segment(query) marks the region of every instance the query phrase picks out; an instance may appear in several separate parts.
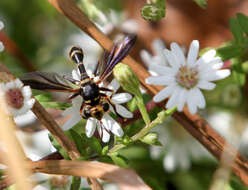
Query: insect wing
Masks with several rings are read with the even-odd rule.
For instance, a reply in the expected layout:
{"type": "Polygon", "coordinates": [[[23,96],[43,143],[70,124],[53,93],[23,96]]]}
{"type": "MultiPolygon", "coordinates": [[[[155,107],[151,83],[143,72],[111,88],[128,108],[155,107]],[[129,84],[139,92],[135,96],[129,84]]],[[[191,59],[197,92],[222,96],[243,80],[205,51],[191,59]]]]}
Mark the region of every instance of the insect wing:
{"type": "Polygon", "coordinates": [[[39,90],[43,90],[60,91],[64,91],[71,92],[75,91],[71,82],[67,80],[63,77],[56,73],[40,72],[29,72],[31,73],[27,73],[21,77],[22,82],[26,85],[29,85],[31,88],[39,90]]]}
{"type": "Polygon", "coordinates": [[[136,35],[128,35],[122,42],[122,43],[114,45],[111,52],[110,53],[106,52],[104,54],[101,60],[99,68],[99,72],[100,80],[104,80],[111,74],[113,69],[115,65],[123,60],[128,54],[130,50],[133,46],[136,40],[136,35]]]}

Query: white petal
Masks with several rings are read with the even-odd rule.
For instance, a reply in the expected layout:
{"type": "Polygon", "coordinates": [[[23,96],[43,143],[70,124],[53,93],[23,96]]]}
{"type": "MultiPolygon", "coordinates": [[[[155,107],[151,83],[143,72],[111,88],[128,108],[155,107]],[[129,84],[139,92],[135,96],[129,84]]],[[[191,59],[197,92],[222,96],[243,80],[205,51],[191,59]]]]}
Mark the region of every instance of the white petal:
{"type": "Polygon", "coordinates": [[[185,57],[182,50],[177,43],[174,42],[170,44],[172,45],[170,46],[173,53],[176,57],[176,59],[180,65],[185,65],[186,63],[185,57]]]}
{"type": "Polygon", "coordinates": [[[164,168],[169,172],[171,172],[175,170],[176,166],[176,160],[173,154],[171,153],[167,153],[165,157],[164,156],[163,164],[164,168]]]}
{"type": "Polygon", "coordinates": [[[221,68],[222,68],[223,64],[224,64],[221,59],[220,57],[214,57],[212,60],[207,63],[203,63],[202,61],[202,63],[198,65],[199,71],[202,71],[203,72],[210,68],[211,69],[217,70],[221,68]]]}
{"type": "Polygon", "coordinates": [[[121,115],[122,117],[127,118],[132,118],[133,117],[133,113],[129,111],[123,106],[116,104],[115,107],[116,105],[116,109],[117,113],[121,115]]]}
{"type": "MultiPolygon", "coordinates": [[[[35,100],[36,99],[32,98],[27,101],[25,101],[26,106],[27,104],[28,109],[31,109],[33,106],[35,102],[35,100]]],[[[28,110],[27,109],[27,111],[28,111],[28,110]]]]}
{"type": "Polygon", "coordinates": [[[23,84],[19,78],[18,77],[15,81],[15,87],[18,88],[22,88],[23,86],[23,84]]]}
{"type": "Polygon", "coordinates": [[[66,116],[74,113],[73,110],[72,106],[66,109],[61,113],[63,115],[61,116],[66,116]]]}
{"type": "Polygon", "coordinates": [[[0,22],[0,29],[1,31],[4,27],[4,24],[1,20],[0,22]]]}
{"type": "Polygon", "coordinates": [[[0,40],[0,52],[4,51],[4,45],[0,40]]]}
{"type": "Polygon", "coordinates": [[[181,87],[177,87],[177,85],[174,89],[174,90],[166,105],[166,108],[169,109],[173,108],[173,107],[177,106],[179,99],[178,100],[179,96],[180,93],[182,88],[181,87]]]}
{"type": "Polygon", "coordinates": [[[175,81],[176,80],[172,77],[168,76],[156,76],[152,77],[146,78],[145,82],[148,84],[155,85],[161,85],[161,86],[165,85],[169,85],[175,81]]]}
{"type": "Polygon", "coordinates": [[[81,117],[79,114],[76,114],[74,115],[68,120],[63,124],[62,129],[65,130],[63,131],[68,130],[78,123],[82,118],[81,117]]]}
{"type": "Polygon", "coordinates": [[[114,134],[117,136],[121,137],[121,135],[122,137],[124,133],[122,129],[118,123],[110,116],[107,114],[106,113],[103,117],[102,121],[104,126],[107,130],[109,130],[114,134]]]}
{"type": "Polygon", "coordinates": [[[178,63],[175,57],[172,52],[168,51],[170,50],[165,49],[164,52],[165,55],[167,59],[170,66],[174,69],[178,69],[180,65],[180,63],[178,63]]]}
{"type": "Polygon", "coordinates": [[[6,92],[7,91],[10,89],[15,88],[15,82],[13,81],[9,81],[11,82],[6,83],[4,88],[6,92]]]}
{"type": "Polygon", "coordinates": [[[216,85],[215,84],[204,80],[200,80],[197,85],[197,87],[205,90],[213,90],[214,89],[216,85]]]}
{"type": "Polygon", "coordinates": [[[195,64],[196,61],[198,56],[199,50],[199,41],[197,40],[193,40],[191,44],[189,49],[187,59],[187,64],[188,62],[189,66],[193,66],[191,65],[195,64]]]}
{"type": "Polygon", "coordinates": [[[160,102],[167,98],[167,97],[171,95],[174,90],[174,87],[176,86],[172,85],[170,86],[169,86],[163,89],[154,96],[153,99],[154,102],[160,102]]]}
{"type": "Polygon", "coordinates": [[[102,139],[103,142],[105,143],[109,142],[110,138],[110,133],[109,135],[108,130],[107,132],[105,128],[103,128],[102,139]]]}
{"type": "Polygon", "coordinates": [[[72,75],[73,79],[78,80],[80,80],[80,75],[78,69],[74,69],[73,71],[72,69],[72,75]]]}
{"type": "Polygon", "coordinates": [[[200,108],[205,108],[206,104],[205,99],[201,91],[197,88],[195,88],[195,91],[197,99],[196,98],[197,106],[200,108]]]}
{"type": "Polygon", "coordinates": [[[182,111],[185,103],[186,101],[187,96],[186,93],[187,95],[187,90],[183,88],[183,90],[182,88],[178,96],[178,102],[177,106],[178,104],[177,109],[178,111],[182,111]]]}
{"type": "Polygon", "coordinates": [[[163,49],[165,49],[166,48],[164,42],[160,39],[155,39],[152,43],[152,48],[154,51],[155,55],[158,55],[162,53],[163,49]]]}
{"type": "Polygon", "coordinates": [[[90,138],[94,134],[96,127],[96,122],[97,122],[95,118],[89,118],[87,121],[85,129],[86,136],[90,138]]]}
{"type": "Polygon", "coordinates": [[[200,78],[204,80],[210,81],[214,81],[222,79],[228,77],[230,74],[230,70],[226,69],[222,70],[219,70],[215,72],[212,72],[200,73],[200,78]]]}
{"type": "Polygon", "coordinates": [[[118,94],[114,94],[112,98],[113,99],[111,99],[114,104],[120,104],[125,103],[131,100],[132,99],[132,95],[128,93],[116,93],[118,94]]]}
{"type": "Polygon", "coordinates": [[[166,75],[173,76],[175,74],[175,70],[174,70],[171,68],[167,66],[163,66],[156,64],[151,64],[149,67],[149,69],[156,72],[157,74],[162,75],[166,75]]]}
{"type": "Polygon", "coordinates": [[[196,62],[196,64],[200,64],[199,65],[208,63],[209,62],[214,59],[215,54],[216,56],[216,51],[214,50],[209,50],[209,51],[202,55],[196,62]]]}
{"type": "Polygon", "coordinates": [[[197,103],[195,101],[197,98],[195,91],[195,88],[191,89],[190,88],[188,95],[187,94],[187,98],[186,102],[187,100],[187,105],[189,110],[191,114],[195,114],[197,110],[197,103]]]}
{"type": "Polygon", "coordinates": [[[28,100],[27,99],[31,98],[32,92],[30,87],[28,86],[24,86],[22,89],[22,93],[24,97],[24,100],[28,100]]]}
{"type": "Polygon", "coordinates": [[[140,55],[142,60],[148,68],[151,63],[152,65],[151,61],[152,57],[148,52],[148,51],[145,50],[141,50],[140,55]]]}
{"type": "Polygon", "coordinates": [[[120,85],[116,79],[113,79],[109,85],[108,86],[109,89],[114,90],[115,93],[120,87],[120,85]]]}

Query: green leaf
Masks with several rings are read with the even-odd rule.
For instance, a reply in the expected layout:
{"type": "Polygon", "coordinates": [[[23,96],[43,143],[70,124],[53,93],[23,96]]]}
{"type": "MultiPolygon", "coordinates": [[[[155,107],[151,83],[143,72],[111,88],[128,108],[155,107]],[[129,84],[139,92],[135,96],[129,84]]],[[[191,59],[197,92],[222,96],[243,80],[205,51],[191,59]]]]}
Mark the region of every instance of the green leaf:
{"type": "Polygon", "coordinates": [[[225,61],[232,58],[240,56],[243,54],[242,48],[240,46],[232,44],[233,45],[229,45],[222,47],[218,48],[216,52],[217,52],[217,56],[221,57],[223,61],[225,61]]]}
{"type": "Polygon", "coordinates": [[[235,82],[241,86],[245,86],[244,85],[246,81],[246,74],[244,73],[239,72],[234,70],[233,72],[232,70],[232,75],[235,82]]]}
{"type": "Polygon", "coordinates": [[[36,100],[37,100],[41,103],[42,102],[47,102],[52,101],[52,95],[48,93],[43,93],[45,94],[40,94],[35,96],[36,100]]]}
{"type": "Polygon", "coordinates": [[[65,159],[70,160],[70,158],[68,154],[67,153],[63,148],[51,134],[49,134],[49,139],[52,144],[63,157],[65,159]]]}
{"type": "Polygon", "coordinates": [[[231,18],[230,21],[230,29],[236,42],[239,44],[242,44],[244,40],[243,32],[241,27],[237,19],[233,18],[231,18]]]}
{"type": "Polygon", "coordinates": [[[207,7],[207,1],[205,0],[193,0],[197,5],[204,9],[207,7]]]}
{"type": "Polygon", "coordinates": [[[110,156],[114,163],[120,166],[120,167],[127,168],[128,167],[127,162],[128,164],[128,160],[123,156],[119,154],[115,154],[117,153],[110,155],[110,156]]]}
{"type": "Polygon", "coordinates": [[[82,134],[82,137],[87,140],[85,140],[85,141],[91,149],[92,149],[99,155],[101,155],[102,151],[102,147],[98,139],[94,136],[93,136],[90,138],[89,138],[84,134],[82,134]]]}
{"type": "Polygon", "coordinates": [[[247,36],[248,34],[248,17],[240,13],[239,13],[236,15],[239,23],[242,29],[246,34],[247,36]]]}
{"type": "Polygon", "coordinates": [[[85,157],[84,158],[88,156],[86,149],[86,147],[84,145],[84,140],[82,136],[81,136],[76,132],[72,129],[70,129],[69,132],[72,138],[76,145],[79,152],[80,152],[81,156],[85,157]]]}
{"type": "Polygon", "coordinates": [[[108,144],[107,146],[103,147],[101,155],[107,155],[107,154],[109,150],[108,144]]]}
{"type": "Polygon", "coordinates": [[[40,102],[41,105],[46,108],[51,108],[59,110],[64,110],[72,106],[72,105],[71,103],[63,102],[40,102]]]}

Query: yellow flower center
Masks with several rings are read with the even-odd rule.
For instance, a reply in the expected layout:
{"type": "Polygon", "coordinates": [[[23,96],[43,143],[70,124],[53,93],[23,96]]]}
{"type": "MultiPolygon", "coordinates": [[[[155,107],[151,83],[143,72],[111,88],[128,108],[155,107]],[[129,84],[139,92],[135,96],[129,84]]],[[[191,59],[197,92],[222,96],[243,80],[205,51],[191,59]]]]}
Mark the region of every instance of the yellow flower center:
{"type": "Polygon", "coordinates": [[[196,67],[192,68],[187,66],[183,66],[181,67],[180,67],[177,74],[176,75],[176,80],[179,85],[187,89],[193,88],[197,83],[199,78],[198,77],[198,71],[196,67]]]}

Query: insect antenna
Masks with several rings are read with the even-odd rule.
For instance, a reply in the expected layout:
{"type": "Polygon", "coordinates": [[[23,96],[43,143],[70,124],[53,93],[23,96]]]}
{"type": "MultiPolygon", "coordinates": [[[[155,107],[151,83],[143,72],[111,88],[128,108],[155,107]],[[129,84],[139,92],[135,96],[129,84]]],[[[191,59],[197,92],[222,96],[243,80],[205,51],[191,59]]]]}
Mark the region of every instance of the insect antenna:
{"type": "Polygon", "coordinates": [[[81,80],[88,78],[89,78],[89,77],[85,69],[83,62],[84,54],[82,49],[78,47],[74,46],[70,49],[69,55],[73,62],[77,64],[80,74],[81,78],[81,80]]]}

